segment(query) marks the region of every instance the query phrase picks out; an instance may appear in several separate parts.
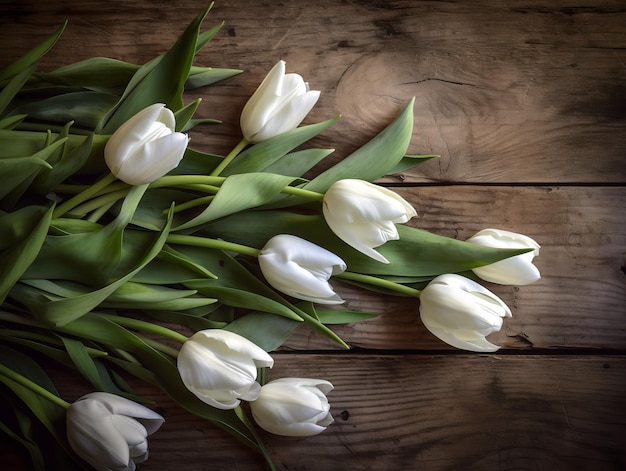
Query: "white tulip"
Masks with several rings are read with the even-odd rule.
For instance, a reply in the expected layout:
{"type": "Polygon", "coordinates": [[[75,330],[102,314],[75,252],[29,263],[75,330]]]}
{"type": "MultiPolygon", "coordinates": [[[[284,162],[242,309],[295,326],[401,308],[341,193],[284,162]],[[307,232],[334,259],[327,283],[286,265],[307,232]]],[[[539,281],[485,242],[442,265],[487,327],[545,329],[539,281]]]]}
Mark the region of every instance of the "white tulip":
{"type": "Polygon", "coordinates": [[[280,60],[271,70],[245,105],[240,118],[240,124],[243,135],[246,140],[253,143],[260,142],[297,127],[301,123],[317,102],[320,95],[320,91],[310,91],[308,85],[300,75],[293,73],[285,74],[285,62],[280,60]]]}
{"type": "Polygon", "coordinates": [[[262,272],[269,284],[279,291],[299,299],[306,300],[322,304],[339,304],[344,302],[334,291],[328,282],[329,278],[346,270],[347,266],[341,258],[329,251],[308,241],[292,235],[281,234],[271,238],[259,253],[258,261],[262,272]]]}
{"type": "Polygon", "coordinates": [[[220,329],[209,329],[196,332],[181,347],[177,360],[177,366],[184,385],[195,395],[204,402],[212,406],[223,410],[236,408],[242,400],[256,400],[262,387],[256,382],[258,368],[273,366],[273,360],[271,356],[251,341],[233,332],[220,329]]]}
{"type": "Polygon", "coordinates": [[[81,397],[69,407],[66,417],[68,442],[75,453],[96,469],[100,470],[131,471],[135,470],[135,464],[145,461],[148,456],[147,436],[155,432],[164,421],[163,417],[151,410],[130,400],[110,393],[94,392],[81,397]]]}
{"type": "Polygon", "coordinates": [[[511,317],[511,312],[504,302],[494,294],[479,284],[467,278],[454,274],[445,274],[434,278],[422,291],[420,297],[420,313],[422,321],[428,330],[440,339],[452,346],[461,349],[480,352],[490,352],[495,351],[500,348],[486,340],[486,336],[501,329],[504,317],[511,317]]]}
{"type": "Polygon", "coordinates": [[[175,118],[173,112],[158,102],[146,108],[136,114],[118,128],[108,140],[104,150],[105,161],[110,170],[117,178],[131,185],[139,185],[152,182],[163,176],[176,167],[182,159],[188,144],[188,138],[186,134],[175,132],[175,118]]]}
{"type": "Polygon", "coordinates": [[[532,251],[502,260],[491,264],[473,269],[474,273],[485,281],[507,285],[525,285],[530,284],[540,279],[540,272],[533,263],[533,258],[539,254],[540,245],[530,237],[512,232],[495,229],[485,229],[480,231],[466,241],[477,245],[498,248],[532,248],[532,251]]]}
{"type": "Polygon", "coordinates": [[[333,422],[333,418],[330,412],[330,406],[326,396],[334,387],[329,381],[304,378],[282,378],[270,382],[264,385],[257,400],[250,403],[252,415],[259,426],[270,433],[286,436],[309,436],[318,434],[325,430],[327,426],[333,422]]]}
{"type": "Polygon", "coordinates": [[[404,223],[416,215],[415,209],[406,201],[396,193],[388,189],[362,180],[352,179],[344,179],[336,182],[330,186],[323,198],[323,215],[330,229],[342,240],[357,250],[382,263],[390,263],[387,259],[373,248],[381,245],[390,240],[397,240],[399,236],[395,223],[404,223]]]}

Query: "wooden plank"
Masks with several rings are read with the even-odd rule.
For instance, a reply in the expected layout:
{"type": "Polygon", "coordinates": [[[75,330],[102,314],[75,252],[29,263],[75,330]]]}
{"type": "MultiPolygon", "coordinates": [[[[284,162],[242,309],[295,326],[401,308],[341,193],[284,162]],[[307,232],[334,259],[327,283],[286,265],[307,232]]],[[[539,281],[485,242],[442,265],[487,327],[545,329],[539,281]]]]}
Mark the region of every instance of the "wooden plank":
{"type": "MultiPolygon", "coordinates": [[[[388,181],[525,182],[624,182],[623,154],[626,149],[624,98],[626,94],[626,39],[623,34],[626,10],[613,2],[597,1],[586,7],[548,6],[542,2],[517,3],[485,1],[462,4],[429,1],[349,2],[330,0],[306,4],[293,0],[277,3],[244,3],[228,0],[218,2],[206,23],[207,27],[225,19],[225,28],[198,58],[200,64],[244,69],[246,73],[200,94],[205,100],[198,114],[222,119],[224,123],[193,135],[194,145],[225,153],[237,142],[239,113],[246,99],[276,60],[286,59],[290,71],[300,71],[315,89],[323,90],[322,98],[306,122],[320,121],[342,113],[343,119],[315,143],[338,150],[327,162],[335,162],[366,141],[395,116],[411,96],[416,96],[414,139],[409,152],[442,154],[442,158],[388,181]]],[[[182,4],[110,2],[42,2],[0,3],[3,40],[0,44],[2,63],[7,62],[52,32],[64,17],[71,21],[66,33],[41,65],[47,69],[95,55],[111,55],[119,59],[142,62],[165,50],[206,2],[195,0],[182,4]]]]}
{"type": "MultiPolygon", "coordinates": [[[[441,471],[453,469],[479,470],[502,469],[573,469],[583,471],[617,471],[626,467],[626,452],[623,447],[626,437],[626,398],[622,393],[626,375],[626,358],[601,356],[467,355],[323,355],[275,354],[275,368],[268,373],[269,379],[288,376],[322,378],[331,381],[336,388],[328,395],[335,421],[323,434],[307,438],[284,438],[260,432],[279,471],[326,470],[412,470],[441,471]]],[[[224,470],[265,470],[261,459],[217,428],[182,411],[160,393],[147,389],[150,398],[156,401],[156,409],[166,417],[166,423],[150,440],[150,459],[139,467],[142,471],[180,469],[182,463],[188,471],[206,469],[207,463],[224,470]]],[[[79,384],[69,381],[63,385],[69,400],[83,393],[79,384]]]]}

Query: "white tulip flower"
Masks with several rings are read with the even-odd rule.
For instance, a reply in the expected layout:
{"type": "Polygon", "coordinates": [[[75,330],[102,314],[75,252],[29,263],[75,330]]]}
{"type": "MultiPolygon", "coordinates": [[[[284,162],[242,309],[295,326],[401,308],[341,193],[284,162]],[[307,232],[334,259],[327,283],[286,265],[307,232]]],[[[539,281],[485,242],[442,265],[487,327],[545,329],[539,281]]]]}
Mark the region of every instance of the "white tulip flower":
{"type": "Polygon", "coordinates": [[[301,238],[292,235],[282,234],[271,238],[259,253],[258,261],[262,272],[269,284],[279,291],[296,298],[322,304],[339,304],[344,302],[334,291],[328,282],[330,277],[344,272],[347,266],[343,260],[333,253],[319,246],[301,238]]]}
{"type": "Polygon", "coordinates": [[[382,263],[390,263],[385,257],[374,249],[390,240],[397,240],[399,236],[395,224],[406,222],[417,214],[414,208],[405,200],[396,193],[386,188],[359,179],[343,179],[332,184],[323,197],[323,215],[330,229],[342,240],[357,250],[382,263]]]}
{"type": "Polygon", "coordinates": [[[204,402],[212,406],[223,410],[236,408],[242,400],[256,400],[262,387],[256,380],[258,367],[272,367],[274,362],[271,356],[251,341],[233,332],[220,329],[208,329],[194,333],[182,346],[177,357],[177,366],[184,385],[195,395],[204,402]]]}
{"type": "Polygon", "coordinates": [[[533,283],[541,278],[538,268],[533,263],[533,258],[539,254],[540,245],[533,239],[525,235],[507,231],[489,228],[480,231],[466,241],[481,246],[500,248],[532,248],[532,251],[512,257],[484,266],[472,269],[474,273],[483,280],[504,285],[525,285],[533,283]]]}
{"type": "Polygon", "coordinates": [[[420,313],[422,321],[428,330],[437,337],[452,346],[461,349],[479,352],[490,352],[495,351],[500,348],[486,340],[486,336],[501,329],[504,317],[511,317],[511,312],[504,302],[494,294],[479,284],[462,276],[454,274],[444,274],[433,279],[422,291],[420,295],[420,313]]]}
{"type": "Polygon", "coordinates": [[[309,436],[318,434],[325,430],[334,420],[330,412],[330,406],[326,395],[334,388],[330,382],[323,380],[303,378],[280,378],[264,385],[257,400],[250,403],[252,415],[258,425],[265,430],[274,434],[286,436],[309,436]]]}
{"type": "Polygon", "coordinates": [[[243,136],[249,142],[253,143],[260,142],[297,127],[304,119],[315,105],[319,98],[321,92],[309,90],[309,86],[300,75],[293,73],[285,74],[286,67],[285,62],[280,60],[271,70],[245,105],[240,118],[240,124],[243,136]]]}
{"type": "Polygon", "coordinates": [[[135,464],[145,461],[148,456],[147,436],[157,431],[164,421],[162,416],[147,408],[128,399],[113,394],[102,392],[94,392],[81,397],[69,407],[66,417],[68,442],[75,453],[96,469],[100,470],[131,471],[135,470],[135,464]]]}
{"type": "Polygon", "coordinates": [[[121,180],[131,185],[139,185],[152,182],[163,176],[173,169],[177,167],[183,157],[188,144],[188,138],[186,134],[175,131],[175,118],[173,112],[160,103],[156,103],[140,111],[119,127],[108,140],[105,146],[104,155],[106,163],[112,173],[121,180]]]}

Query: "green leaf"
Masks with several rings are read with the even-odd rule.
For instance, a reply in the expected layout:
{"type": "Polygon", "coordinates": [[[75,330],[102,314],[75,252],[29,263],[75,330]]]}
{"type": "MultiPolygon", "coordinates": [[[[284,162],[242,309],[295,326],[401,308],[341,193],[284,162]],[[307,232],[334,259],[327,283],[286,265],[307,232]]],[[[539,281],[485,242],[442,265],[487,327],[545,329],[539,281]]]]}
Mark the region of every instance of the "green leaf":
{"type": "Polygon", "coordinates": [[[45,82],[96,89],[103,88],[113,88],[126,86],[140,66],[110,58],[102,57],[95,57],[80,61],[58,68],[51,72],[45,73],[34,73],[36,78],[45,82]]]}
{"type": "Polygon", "coordinates": [[[243,336],[268,352],[274,351],[283,344],[301,323],[281,316],[277,316],[270,313],[262,312],[251,312],[225,326],[223,330],[228,330],[243,336]]]}
{"type": "Polygon", "coordinates": [[[23,120],[28,116],[24,115],[16,115],[14,116],[10,116],[6,118],[0,120],[0,130],[11,130],[23,122],[23,120]]]}
{"type": "Polygon", "coordinates": [[[192,66],[189,75],[185,84],[185,89],[190,90],[204,87],[229,78],[239,74],[242,72],[241,70],[220,68],[209,68],[192,66]]]}
{"type": "Polygon", "coordinates": [[[333,152],[335,149],[321,149],[313,148],[289,153],[273,164],[262,170],[268,173],[274,173],[296,177],[300,177],[318,163],[333,152]]]}
{"type": "Polygon", "coordinates": [[[0,303],[4,301],[10,290],[17,282],[37,256],[44,242],[50,224],[53,207],[47,208],[40,206],[27,206],[15,212],[0,216],[0,233],[4,234],[0,245],[0,303]]]}
{"type": "Polygon", "coordinates": [[[339,309],[333,310],[328,309],[324,310],[316,308],[317,315],[322,323],[326,325],[341,324],[345,324],[359,322],[377,317],[378,314],[374,313],[339,309]]]}
{"type": "Polygon", "coordinates": [[[84,344],[81,341],[63,336],[60,336],[66,350],[78,371],[82,374],[84,378],[92,384],[96,389],[101,390],[105,389],[102,382],[96,365],[84,344]]]}
{"type": "Polygon", "coordinates": [[[52,35],[20,58],[1,70],[0,71],[0,82],[10,78],[18,74],[23,70],[39,60],[42,57],[51,49],[62,34],[67,25],[68,21],[66,20],[52,35]]]}
{"type": "MultiPolygon", "coordinates": [[[[36,68],[37,64],[33,63],[13,77],[8,83],[0,92],[0,115],[3,114],[11,102],[36,68]]],[[[18,112],[14,114],[20,114],[18,112]]]]}
{"type": "Polygon", "coordinates": [[[396,165],[392,170],[387,173],[394,174],[398,173],[403,172],[420,164],[428,160],[435,158],[439,158],[440,155],[431,154],[429,155],[405,155],[396,165]]]}
{"type": "Polygon", "coordinates": [[[201,99],[197,99],[190,103],[179,110],[175,113],[176,127],[175,131],[179,132],[183,130],[187,125],[193,116],[195,112],[201,101],[201,99]]]}
{"type": "Polygon", "coordinates": [[[392,171],[404,156],[409,145],[413,129],[413,109],[414,99],[413,97],[399,116],[387,127],[371,140],[350,155],[309,182],[303,188],[311,191],[324,192],[335,182],[342,179],[359,177],[357,178],[368,181],[373,181],[392,171]]]}
{"type": "Polygon", "coordinates": [[[196,50],[200,25],[210,10],[209,6],[203,10],[189,25],[176,42],[163,56],[144,65],[136,72],[115,109],[104,120],[100,134],[111,134],[122,124],[141,110],[155,103],[165,103],[168,108],[175,112],[183,107],[183,99],[184,85],[189,73],[196,50]]]}
{"type": "Polygon", "coordinates": [[[204,211],[188,221],[177,226],[173,230],[178,231],[202,225],[210,221],[251,208],[260,206],[270,201],[295,179],[291,177],[267,173],[248,173],[228,176],[222,184],[214,198],[204,211]]]}
{"type": "Polygon", "coordinates": [[[226,176],[231,175],[257,172],[261,172],[274,164],[286,154],[298,146],[311,139],[319,134],[337,121],[340,118],[335,118],[320,123],[299,127],[283,133],[254,145],[239,154],[233,162],[228,165],[221,175],[226,176]]]}
{"type": "Polygon", "coordinates": [[[14,114],[27,114],[29,120],[34,120],[52,124],[63,124],[69,121],[74,121],[77,127],[90,130],[94,129],[103,118],[116,104],[119,100],[119,96],[95,91],[80,91],[69,93],[65,93],[38,101],[32,101],[17,107],[10,112],[14,114]]]}

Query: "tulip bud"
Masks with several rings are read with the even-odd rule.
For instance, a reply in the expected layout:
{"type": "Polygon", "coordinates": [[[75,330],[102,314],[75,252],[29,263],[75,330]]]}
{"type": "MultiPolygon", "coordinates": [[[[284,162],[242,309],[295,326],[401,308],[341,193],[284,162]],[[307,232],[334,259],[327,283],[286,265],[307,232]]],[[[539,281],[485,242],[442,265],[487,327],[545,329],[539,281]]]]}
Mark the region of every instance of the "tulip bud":
{"type": "Polygon", "coordinates": [[[525,285],[530,284],[540,279],[540,273],[536,266],[532,263],[535,256],[539,255],[540,245],[530,237],[512,232],[494,229],[485,229],[480,231],[466,241],[477,245],[498,248],[532,248],[532,251],[505,259],[491,264],[473,269],[474,273],[483,280],[504,285],[525,285]]]}
{"type": "Polygon", "coordinates": [[[344,179],[336,182],[330,186],[323,198],[323,215],[330,229],[342,240],[357,250],[382,263],[390,263],[387,259],[373,248],[381,245],[390,240],[397,240],[399,237],[395,223],[404,223],[416,215],[415,209],[406,201],[396,193],[383,187],[362,180],[352,179],[344,179]]]}
{"type": "Polygon", "coordinates": [[[151,410],[130,400],[110,393],[94,392],[81,397],[69,407],[66,417],[68,442],[75,453],[96,469],[103,470],[135,470],[135,464],[145,461],[148,456],[147,436],[155,432],[164,422],[163,417],[151,410]]]}
{"type": "Polygon", "coordinates": [[[285,62],[280,60],[271,70],[245,105],[240,118],[240,124],[243,135],[246,140],[253,143],[260,142],[297,127],[304,119],[314,106],[320,95],[320,91],[309,91],[309,86],[300,75],[292,73],[285,75],[285,62]]]}
{"type": "Polygon", "coordinates": [[[240,400],[254,400],[258,397],[261,387],[256,381],[257,375],[257,368],[273,366],[273,360],[271,356],[251,341],[233,332],[219,329],[209,329],[196,332],[181,347],[177,360],[177,366],[184,385],[203,402],[220,409],[234,409],[240,404],[240,400]]]}
{"type": "Polygon", "coordinates": [[[334,387],[329,381],[303,378],[282,378],[270,382],[264,385],[257,400],[250,403],[252,415],[259,426],[270,433],[286,436],[309,436],[318,434],[325,430],[327,426],[333,422],[333,418],[329,411],[330,407],[326,396],[334,387]]]}
{"type": "Polygon", "coordinates": [[[489,352],[495,351],[500,348],[487,341],[485,337],[491,333],[500,330],[503,322],[503,317],[511,317],[511,312],[504,302],[491,292],[479,284],[467,278],[454,274],[445,274],[434,278],[422,291],[420,297],[420,313],[422,321],[428,330],[440,339],[452,346],[461,349],[479,352],[489,352]]]}
{"type": "Polygon", "coordinates": [[[173,112],[158,102],[146,108],[136,114],[118,128],[108,140],[104,150],[105,161],[110,170],[117,178],[131,185],[139,185],[152,182],[163,176],[176,167],[182,159],[188,144],[188,136],[175,130],[175,118],[173,112]]]}
{"type": "Polygon", "coordinates": [[[341,258],[329,251],[308,241],[292,235],[281,234],[273,237],[269,240],[260,252],[258,259],[261,270],[268,283],[276,289],[290,296],[300,299],[323,304],[339,304],[344,302],[334,291],[328,282],[329,278],[346,270],[347,266],[341,258]]]}

